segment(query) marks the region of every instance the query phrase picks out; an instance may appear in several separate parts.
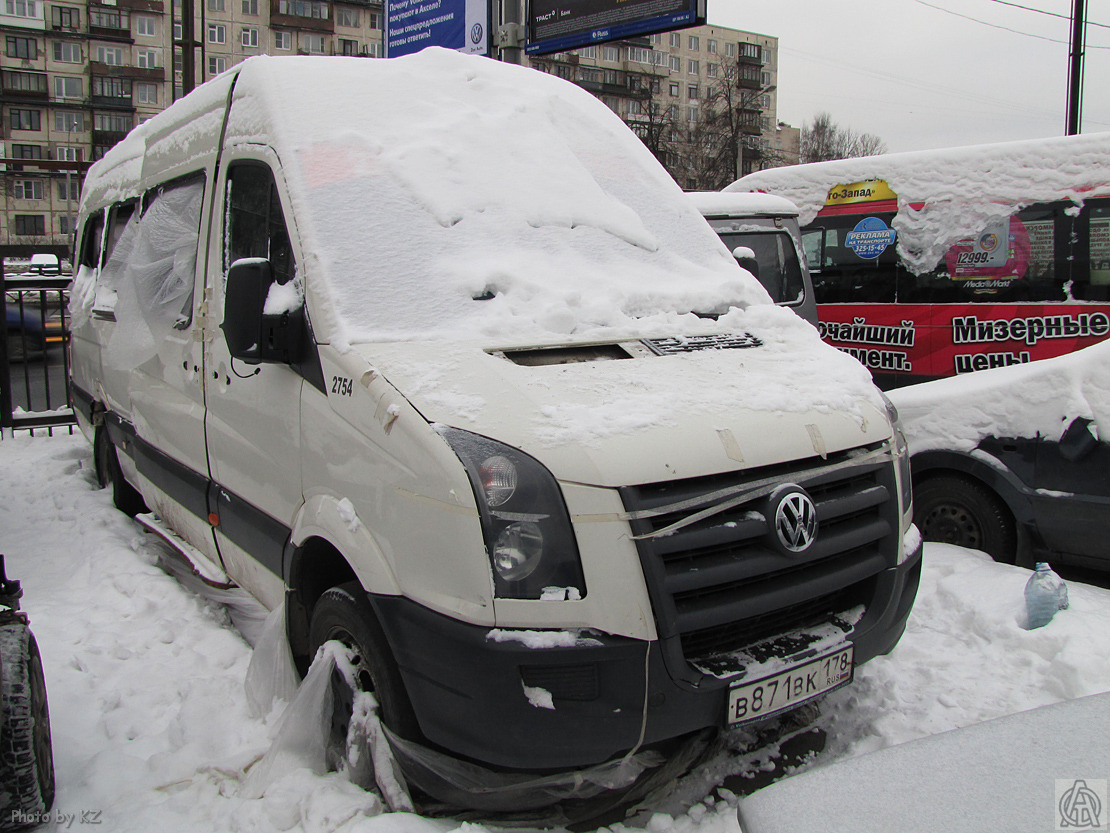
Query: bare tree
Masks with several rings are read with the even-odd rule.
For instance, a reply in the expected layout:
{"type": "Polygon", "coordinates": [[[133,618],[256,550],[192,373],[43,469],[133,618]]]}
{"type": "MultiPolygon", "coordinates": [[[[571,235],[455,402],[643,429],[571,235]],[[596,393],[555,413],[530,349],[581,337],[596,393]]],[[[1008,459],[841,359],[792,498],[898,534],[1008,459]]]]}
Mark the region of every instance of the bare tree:
{"type": "Polygon", "coordinates": [[[868,133],[859,134],[850,128],[836,124],[828,112],[821,112],[814,116],[812,122],[804,125],[801,132],[800,159],[803,163],[881,154],[887,152],[887,146],[879,137],[868,133]]]}

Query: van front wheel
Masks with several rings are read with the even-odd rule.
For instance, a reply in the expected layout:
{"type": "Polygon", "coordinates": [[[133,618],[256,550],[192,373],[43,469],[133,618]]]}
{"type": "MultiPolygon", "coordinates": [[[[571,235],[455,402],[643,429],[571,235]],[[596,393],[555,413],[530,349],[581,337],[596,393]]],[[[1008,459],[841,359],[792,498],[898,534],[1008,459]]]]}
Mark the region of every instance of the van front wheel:
{"type": "MultiPolygon", "coordinates": [[[[399,670],[364,590],[356,580],[324,591],[313,609],[309,632],[310,649],[313,656],[326,641],[337,640],[349,649],[359,691],[373,692],[379,704],[382,721],[396,734],[407,739],[419,740],[421,736],[418,722],[403,684],[399,670]]],[[[333,687],[335,698],[332,724],[333,740],[346,739],[353,705],[354,693],[341,677],[333,687]]]]}

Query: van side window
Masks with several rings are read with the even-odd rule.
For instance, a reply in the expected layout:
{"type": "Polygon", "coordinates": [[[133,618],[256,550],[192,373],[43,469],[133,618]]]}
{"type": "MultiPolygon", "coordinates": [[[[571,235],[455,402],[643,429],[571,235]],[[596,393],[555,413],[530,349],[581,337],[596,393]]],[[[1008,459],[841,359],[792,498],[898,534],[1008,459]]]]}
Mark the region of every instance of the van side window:
{"type": "Polygon", "coordinates": [[[240,162],[232,165],[228,173],[224,269],[225,273],[234,261],[244,258],[262,258],[270,261],[276,283],[285,284],[295,276],[295,266],[291,246],[273,174],[266,164],[254,162],[240,162]]]}
{"type": "Polygon", "coordinates": [[[99,212],[90,216],[86,222],[82,242],[82,249],[80,257],[80,264],[90,268],[97,268],[100,264],[100,258],[103,239],[104,218],[103,213],[99,212]]]}

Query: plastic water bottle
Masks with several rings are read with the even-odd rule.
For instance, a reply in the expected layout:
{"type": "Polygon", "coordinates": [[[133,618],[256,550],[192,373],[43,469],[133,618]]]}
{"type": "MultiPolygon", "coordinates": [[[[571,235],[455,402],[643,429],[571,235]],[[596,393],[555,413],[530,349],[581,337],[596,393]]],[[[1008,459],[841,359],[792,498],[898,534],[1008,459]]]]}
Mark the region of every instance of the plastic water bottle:
{"type": "Polygon", "coordinates": [[[1037,629],[1049,623],[1057,611],[1068,608],[1068,597],[1066,584],[1050,567],[1049,563],[1037,562],[1035,571],[1026,584],[1024,592],[1027,612],[1027,629],[1037,629]]]}

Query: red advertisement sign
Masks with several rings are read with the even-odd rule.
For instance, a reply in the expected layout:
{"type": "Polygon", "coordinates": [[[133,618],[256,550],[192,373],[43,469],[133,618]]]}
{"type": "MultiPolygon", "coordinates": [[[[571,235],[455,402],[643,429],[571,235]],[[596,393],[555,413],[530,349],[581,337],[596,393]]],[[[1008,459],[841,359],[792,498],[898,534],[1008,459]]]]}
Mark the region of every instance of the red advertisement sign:
{"type": "Polygon", "coordinates": [[[1110,304],[1076,303],[962,304],[819,304],[820,333],[829,344],[850,353],[875,373],[904,376],[908,382],[953,375],[1062,355],[1110,337],[1110,304]]]}

